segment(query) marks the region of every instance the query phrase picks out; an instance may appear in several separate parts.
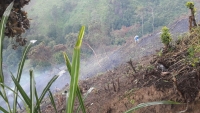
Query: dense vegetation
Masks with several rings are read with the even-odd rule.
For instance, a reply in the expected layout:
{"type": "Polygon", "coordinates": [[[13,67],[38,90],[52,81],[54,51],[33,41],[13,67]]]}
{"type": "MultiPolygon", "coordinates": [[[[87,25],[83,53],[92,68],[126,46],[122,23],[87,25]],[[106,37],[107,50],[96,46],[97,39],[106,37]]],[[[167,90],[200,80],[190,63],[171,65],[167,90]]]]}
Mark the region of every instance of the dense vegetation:
{"type": "MultiPolygon", "coordinates": [[[[113,45],[120,45],[126,42],[126,39],[134,37],[137,33],[140,37],[154,31],[162,26],[167,25],[174,20],[174,19],[187,12],[187,8],[183,5],[186,3],[186,0],[176,0],[172,1],[164,0],[161,1],[157,0],[146,1],[146,0],[82,0],[72,0],[74,1],[66,0],[56,0],[58,1],[50,0],[47,2],[43,0],[36,0],[30,2],[29,6],[25,7],[29,17],[32,19],[30,20],[31,26],[30,30],[23,36],[29,39],[34,39],[38,40],[37,45],[30,50],[28,57],[28,66],[30,63],[32,67],[36,69],[42,69],[41,67],[58,64],[63,62],[61,51],[67,51],[70,55],[72,52],[72,48],[75,42],[79,29],[82,24],[86,26],[86,30],[85,39],[83,43],[82,54],[82,58],[86,58],[93,53],[90,47],[91,47],[99,53],[104,52],[106,48],[112,48],[113,45]]],[[[6,38],[3,51],[5,66],[9,70],[13,69],[17,64],[19,60],[19,56],[23,53],[20,46],[17,50],[12,50],[12,44],[16,41],[6,38]],[[15,59],[14,61],[9,60],[11,59],[15,59]]]]}

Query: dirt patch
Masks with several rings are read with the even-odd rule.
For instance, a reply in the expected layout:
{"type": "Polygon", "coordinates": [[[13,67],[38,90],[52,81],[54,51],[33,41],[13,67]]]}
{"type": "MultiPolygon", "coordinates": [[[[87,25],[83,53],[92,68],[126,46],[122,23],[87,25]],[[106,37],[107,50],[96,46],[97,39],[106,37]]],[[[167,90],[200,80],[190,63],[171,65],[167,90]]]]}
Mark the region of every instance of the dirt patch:
{"type": "MultiPolygon", "coordinates": [[[[182,113],[183,111],[187,113],[199,113],[200,111],[198,107],[200,104],[199,97],[200,99],[200,93],[194,91],[196,90],[191,89],[191,86],[185,87],[184,83],[189,81],[194,82],[195,78],[193,74],[184,78],[183,76],[178,83],[178,89],[185,88],[187,89],[181,89],[179,94],[174,86],[174,83],[170,74],[162,75],[163,71],[155,65],[154,59],[158,56],[150,56],[148,57],[143,57],[141,62],[134,61],[130,61],[133,65],[137,73],[135,73],[132,66],[128,63],[123,64],[117,67],[112,70],[110,70],[105,73],[100,74],[86,80],[80,81],[80,86],[84,94],[89,88],[94,87],[95,89],[89,94],[84,103],[86,107],[87,113],[122,113],[135,106],[139,104],[144,102],[148,102],[166,100],[170,100],[177,101],[183,103],[179,105],[160,105],[143,108],[134,112],[139,113],[182,113]],[[184,97],[179,95],[187,95],[184,97]],[[190,99],[190,102],[186,99],[190,99]],[[190,97],[195,97],[195,99],[193,98],[190,97]]],[[[58,107],[60,112],[65,109],[65,97],[59,93],[60,96],[55,96],[56,102],[59,106],[58,107]],[[62,103],[58,103],[62,101],[62,103]]],[[[44,111],[41,112],[45,113],[52,113],[53,108],[50,103],[43,107],[44,111]]],[[[74,113],[78,107],[78,102],[76,102],[74,113]]]]}
{"type": "MultiPolygon", "coordinates": [[[[79,85],[81,89],[83,94],[90,88],[93,87],[95,88],[88,96],[84,102],[86,107],[87,113],[122,113],[135,106],[141,103],[146,102],[159,101],[166,100],[170,100],[182,103],[178,105],[160,105],[147,107],[134,112],[139,113],[199,113],[200,111],[198,107],[200,106],[200,92],[199,94],[200,86],[199,78],[200,66],[199,58],[200,56],[199,51],[194,50],[200,50],[199,46],[198,46],[200,34],[200,28],[195,31],[189,35],[185,35],[185,38],[179,40],[175,42],[168,48],[164,48],[159,50],[160,54],[152,55],[154,56],[143,57],[139,60],[132,61],[131,60],[115,68],[104,73],[99,74],[91,78],[85,80],[81,80],[79,85]]],[[[60,111],[65,110],[65,100],[64,96],[63,96],[55,98],[57,103],[59,103],[61,97],[62,97],[62,104],[58,104],[60,111]]],[[[43,113],[52,113],[53,107],[46,103],[43,107],[44,110],[43,113]]],[[[75,112],[78,106],[78,101],[76,101],[74,110],[75,112]]],[[[129,52],[122,49],[123,52],[129,52]]],[[[58,95],[62,95],[59,92],[58,95]]]]}
{"type": "Polygon", "coordinates": [[[134,71],[129,63],[121,65],[113,70],[106,73],[102,75],[97,76],[88,80],[82,81],[80,85],[86,87],[94,87],[97,89],[89,95],[91,96],[86,99],[85,103],[87,107],[87,113],[122,113],[126,111],[134,106],[138,105],[139,103],[156,101],[167,100],[171,100],[180,102],[185,103],[180,105],[160,105],[148,107],[135,112],[142,113],[178,113],[176,112],[198,113],[200,112],[198,109],[198,105],[200,105],[199,98],[199,91],[193,88],[196,83],[194,80],[196,80],[194,73],[188,77],[186,73],[184,78],[182,75],[182,79],[177,79],[179,82],[176,90],[174,86],[174,81],[173,83],[172,78],[169,74],[163,76],[163,71],[155,66],[154,66],[148,61],[152,61],[152,57],[144,57],[141,63],[137,64],[136,62],[131,62],[136,65],[135,67],[138,73],[134,73],[134,71]],[[178,93],[177,89],[181,91],[178,93]],[[138,67],[142,67],[141,69],[138,67]]]}

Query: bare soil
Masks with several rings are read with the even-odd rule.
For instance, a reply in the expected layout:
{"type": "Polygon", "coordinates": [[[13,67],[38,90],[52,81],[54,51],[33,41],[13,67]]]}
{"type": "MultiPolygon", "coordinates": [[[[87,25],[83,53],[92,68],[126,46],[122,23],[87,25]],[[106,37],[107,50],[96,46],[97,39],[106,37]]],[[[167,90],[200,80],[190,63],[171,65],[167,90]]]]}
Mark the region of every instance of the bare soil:
{"type": "MultiPolygon", "coordinates": [[[[91,87],[95,88],[87,97],[84,102],[86,107],[87,113],[122,113],[137,105],[141,103],[155,101],[170,100],[182,103],[181,104],[175,105],[159,105],[143,108],[133,112],[136,113],[200,113],[200,92],[199,94],[200,86],[200,73],[199,75],[200,67],[200,63],[195,61],[192,65],[192,61],[189,57],[188,51],[189,45],[194,45],[199,40],[200,34],[193,34],[190,36],[186,37],[186,40],[177,41],[176,44],[169,49],[163,48],[158,39],[158,34],[153,34],[141,40],[141,42],[137,45],[130,45],[127,43],[121,50],[121,55],[126,61],[113,69],[89,78],[80,81],[79,84],[83,94],[87,92],[91,87]],[[157,54],[152,55],[157,49],[158,51],[163,50],[161,55],[157,54]],[[128,61],[126,57],[129,54],[133,60],[128,61]],[[144,51],[140,54],[139,53],[138,50],[144,51]],[[137,51],[136,47],[140,47],[137,51]],[[136,58],[139,55],[140,59],[136,58]],[[195,40],[194,37],[198,37],[195,40]]],[[[55,94],[56,103],[58,110],[62,113],[65,109],[65,96],[61,94],[63,91],[68,89],[66,86],[62,91],[55,94]]],[[[50,104],[48,98],[42,108],[42,113],[53,113],[53,108],[50,104]]],[[[75,105],[74,113],[76,111],[79,105],[77,100],[75,105]]],[[[173,28],[178,33],[179,28],[176,24],[173,28]]],[[[198,53],[194,55],[194,59],[200,57],[198,53]]],[[[183,25],[181,20],[178,25],[183,25]]],[[[116,59],[115,62],[121,59],[116,59]]]]}
{"type": "MultiPolygon", "coordinates": [[[[200,97],[199,89],[194,86],[187,86],[193,84],[191,83],[189,84],[184,81],[179,83],[178,89],[182,89],[184,87],[189,87],[189,89],[181,90],[179,94],[177,90],[174,86],[174,82],[170,81],[171,74],[163,75],[163,71],[158,68],[153,68],[152,61],[154,61],[155,56],[151,56],[147,57],[143,57],[142,62],[138,63],[138,62],[129,61],[129,62],[121,65],[112,70],[108,71],[107,72],[88,79],[80,81],[80,86],[84,94],[89,88],[93,87],[95,88],[88,96],[85,101],[85,105],[87,109],[87,113],[122,113],[135,106],[139,104],[144,102],[148,102],[166,100],[171,100],[183,103],[182,104],[176,105],[159,105],[143,108],[134,112],[137,113],[195,113],[199,113],[200,111],[199,107],[200,103],[199,99],[200,97]],[[134,64],[136,73],[134,71],[130,63],[130,62],[134,64]],[[167,81],[166,78],[170,80],[167,81]]],[[[64,100],[65,100],[64,96],[58,93],[55,97],[59,109],[61,113],[65,108],[64,100]]],[[[196,78],[192,75],[182,79],[196,83],[196,78]]],[[[53,107],[49,105],[47,110],[45,109],[44,113],[52,113],[53,107]]],[[[78,106],[78,101],[75,106],[75,110],[78,106]]]]}

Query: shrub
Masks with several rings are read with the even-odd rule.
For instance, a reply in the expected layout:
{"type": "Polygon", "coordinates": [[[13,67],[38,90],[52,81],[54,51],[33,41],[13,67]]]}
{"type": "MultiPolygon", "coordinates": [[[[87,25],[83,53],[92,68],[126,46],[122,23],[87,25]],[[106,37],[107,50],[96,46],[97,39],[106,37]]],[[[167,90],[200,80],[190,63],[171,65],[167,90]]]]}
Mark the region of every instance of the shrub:
{"type": "Polygon", "coordinates": [[[172,42],[171,34],[169,32],[169,27],[168,29],[165,25],[162,29],[161,39],[162,43],[166,46],[164,47],[169,47],[171,40],[172,42]]]}

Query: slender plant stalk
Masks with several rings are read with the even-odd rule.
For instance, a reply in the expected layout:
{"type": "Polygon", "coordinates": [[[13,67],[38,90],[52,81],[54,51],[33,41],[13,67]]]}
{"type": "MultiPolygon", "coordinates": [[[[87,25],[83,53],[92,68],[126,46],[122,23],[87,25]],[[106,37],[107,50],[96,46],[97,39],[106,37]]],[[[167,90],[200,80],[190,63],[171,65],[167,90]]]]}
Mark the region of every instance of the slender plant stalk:
{"type": "MultiPolygon", "coordinates": [[[[0,28],[0,83],[4,83],[3,67],[2,66],[3,62],[2,55],[3,57],[2,53],[3,54],[2,50],[3,52],[3,46],[4,34],[5,28],[7,21],[7,20],[9,16],[14,3],[15,2],[11,2],[7,8],[6,9],[1,19],[0,28]]],[[[5,101],[8,108],[9,112],[11,112],[11,110],[9,102],[7,97],[6,92],[3,85],[0,86],[1,88],[1,90],[5,101]]]]}
{"type": "MultiPolygon", "coordinates": [[[[31,100],[26,93],[22,87],[12,73],[11,77],[13,81],[15,84],[15,85],[19,91],[24,100],[29,107],[30,109],[31,107],[31,100]]],[[[16,92],[16,91],[15,90],[15,92],[16,92]]]]}
{"type": "MultiPolygon", "coordinates": [[[[20,79],[21,79],[22,72],[24,65],[26,57],[27,54],[30,48],[32,43],[28,43],[30,44],[24,48],[26,49],[23,51],[23,55],[20,61],[18,68],[17,78],[16,79],[18,83],[20,83],[20,79]]],[[[15,113],[17,109],[17,94],[14,94],[13,108],[13,112],[15,113]]],[[[19,91],[18,90],[18,88],[16,85],[15,87],[15,92],[19,91]]]]}
{"type": "Polygon", "coordinates": [[[34,77],[33,70],[30,70],[30,89],[31,93],[30,91],[31,105],[31,113],[34,113],[34,104],[35,90],[35,82],[34,77]]]}
{"type": "Polygon", "coordinates": [[[54,101],[53,95],[49,89],[49,94],[48,94],[52,104],[56,113],[58,113],[57,108],[56,110],[56,105],[54,101]]]}
{"type": "MultiPolygon", "coordinates": [[[[12,94],[17,94],[17,92],[16,92],[8,86],[2,83],[0,83],[0,85],[4,86],[4,88],[6,88],[11,91],[14,93],[12,94]]],[[[26,105],[22,97],[18,95],[18,96],[22,101],[23,102],[25,107],[26,107],[26,105]]],[[[2,110],[0,107],[0,111],[3,111],[3,113],[5,109],[3,108],[2,110]]],[[[1,92],[0,91],[0,96],[2,96],[3,97],[1,92]]],[[[8,111],[7,110],[7,112],[8,112],[8,111]]]]}
{"type": "MultiPolygon", "coordinates": [[[[80,90],[80,89],[77,85],[77,93],[76,91],[77,95],[80,105],[81,108],[83,113],[87,113],[86,112],[83,101],[80,90]]],[[[64,57],[66,64],[67,67],[70,74],[71,77],[71,64],[69,59],[66,53],[63,52],[64,57]]],[[[67,97],[66,98],[67,100],[67,97]]],[[[67,101],[66,100],[66,102],[67,102],[67,101]]],[[[67,107],[67,104],[66,105],[67,107]]],[[[78,111],[79,111],[79,110],[78,109],[78,111]]]]}
{"type": "Polygon", "coordinates": [[[39,107],[40,107],[40,103],[41,103],[45,95],[49,90],[51,86],[59,76],[57,75],[55,75],[48,83],[44,89],[43,90],[41,95],[40,96],[37,100],[37,101],[34,112],[36,112],[40,110],[39,107]]]}
{"type": "MultiPolygon", "coordinates": [[[[38,105],[39,101],[37,90],[35,86],[35,94],[36,102],[38,105]]],[[[40,105],[36,108],[34,109],[38,111],[37,112],[41,113],[40,105]]]]}
{"type": "Polygon", "coordinates": [[[181,103],[170,101],[159,101],[155,102],[150,102],[138,104],[136,107],[132,108],[129,110],[128,110],[125,112],[123,113],[130,113],[134,112],[134,111],[145,107],[154,105],[167,104],[179,104],[181,103]]]}
{"type": "Polygon", "coordinates": [[[0,111],[2,111],[4,113],[9,113],[9,112],[5,110],[5,109],[0,106],[0,111]]]}

